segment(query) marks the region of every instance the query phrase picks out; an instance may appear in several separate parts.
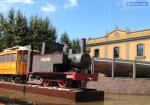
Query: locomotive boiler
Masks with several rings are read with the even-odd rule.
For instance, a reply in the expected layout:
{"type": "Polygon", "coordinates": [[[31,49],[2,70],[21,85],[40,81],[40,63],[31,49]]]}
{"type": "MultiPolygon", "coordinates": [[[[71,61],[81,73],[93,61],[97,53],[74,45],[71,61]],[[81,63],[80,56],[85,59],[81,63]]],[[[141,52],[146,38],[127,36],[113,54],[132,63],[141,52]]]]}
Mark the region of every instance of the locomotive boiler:
{"type": "MultiPolygon", "coordinates": [[[[10,48],[0,53],[0,81],[22,82],[26,83],[43,85],[45,86],[52,85],[56,85],[60,87],[85,87],[87,82],[90,81],[96,81],[98,76],[98,75],[94,73],[90,73],[88,70],[91,65],[91,59],[89,55],[86,51],[86,39],[82,37],[81,42],[81,52],[77,54],[73,54],[71,50],[67,45],[64,46],[62,52],[53,52],[49,54],[40,54],[40,52],[36,51],[31,48],[27,47],[16,47],[10,48]]],[[[41,51],[44,52],[44,51],[45,50],[41,51]]]]}

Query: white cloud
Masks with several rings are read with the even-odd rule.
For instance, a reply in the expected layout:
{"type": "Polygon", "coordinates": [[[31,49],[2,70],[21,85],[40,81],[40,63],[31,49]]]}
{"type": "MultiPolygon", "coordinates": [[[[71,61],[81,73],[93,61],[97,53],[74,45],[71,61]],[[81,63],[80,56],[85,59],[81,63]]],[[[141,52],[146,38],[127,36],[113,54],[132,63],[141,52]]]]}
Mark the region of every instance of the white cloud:
{"type": "Polygon", "coordinates": [[[29,4],[33,4],[35,2],[32,0],[5,0],[5,3],[11,4],[20,3],[29,4]]]}
{"type": "Polygon", "coordinates": [[[14,4],[20,4],[18,3],[27,4],[33,4],[34,2],[34,0],[0,0],[0,13],[8,10],[14,6],[14,4]]]}
{"type": "Polygon", "coordinates": [[[68,2],[64,5],[64,9],[66,9],[77,6],[78,5],[78,1],[76,0],[68,0],[68,2]]]}
{"type": "Polygon", "coordinates": [[[0,13],[4,12],[8,10],[14,6],[14,4],[22,4],[20,3],[25,4],[33,4],[35,0],[0,0],[0,13]]]}
{"type": "Polygon", "coordinates": [[[41,10],[45,12],[55,12],[57,10],[57,6],[50,3],[46,3],[45,5],[41,7],[41,10]]]}

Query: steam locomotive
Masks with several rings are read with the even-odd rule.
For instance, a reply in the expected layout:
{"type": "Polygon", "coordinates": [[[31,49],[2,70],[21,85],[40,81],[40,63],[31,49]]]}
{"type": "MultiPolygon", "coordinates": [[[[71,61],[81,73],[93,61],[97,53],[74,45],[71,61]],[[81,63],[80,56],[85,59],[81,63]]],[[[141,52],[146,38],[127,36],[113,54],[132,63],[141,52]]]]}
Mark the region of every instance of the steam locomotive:
{"type": "Polygon", "coordinates": [[[58,53],[42,54],[41,54],[37,51],[33,50],[31,47],[25,48],[16,48],[6,49],[8,50],[1,53],[0,54],[0,80],[3,81],[20,82],[20,81],[32,84],[37,84],[46,86],[51,85],[57,85],[60,87],[85,87],[88,80],[89,81],[97,81],[98,74],[94,73],[89,73],[89,71],[88,70],[91,64],[91,59],[89,55],[86,51],[86,39],[82,37],[81,42],[81,52],[78,54],[72,54],[72,52],[66,44],[63,48],[63,51],[58,53]]]}

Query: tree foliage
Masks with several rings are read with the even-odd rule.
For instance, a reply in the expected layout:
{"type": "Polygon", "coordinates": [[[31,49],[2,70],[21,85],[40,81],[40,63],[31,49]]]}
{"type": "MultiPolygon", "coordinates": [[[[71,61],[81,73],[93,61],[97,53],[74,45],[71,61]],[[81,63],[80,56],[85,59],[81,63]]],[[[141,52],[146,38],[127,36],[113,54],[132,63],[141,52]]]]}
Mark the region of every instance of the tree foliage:
{"type": "Polygon", "coordinates": [[[42,18],[37,16],[32,16],[31,18],[27,18],[23,13],[21,10],[15,11],[12,9],[10,10],[9,10],[8,14],[5,18],[2,13],[1,15],[0,13],[0,41],[1,41],[0,45],[0,49],[8,48],[14,46],[20,45],[21,46],[32,44],[44,42],[55,42],[55,41],[57,38],[56,29],[52,24],[46,16],[46,18],[42,18]]]}
{"type": "Polygon", "coordinates": [[[73,53],[80,53],[80,41],[77,37],[77,39],[70,40],[69,36],[67,32],[64,32],[61,34],[60,41],[62,44],[69,44],[70,48],[72,49],[73,53]]]}
{"type": "Polygon", "coordinates": [[[77,39],[73,39],[71,42],[71,46],[73,53],[80,53],[80,41],[77,37],[77,39]]]}
{"type": "MultiPolygon", "coordinates": [[[[44,18],[36,16],[32,16],[29,18],[27,18],[21,10],[16,11],[12,9],[11,8],[8,12],[8,15],[4,17],[4,15],[2,14],[0,14],[0,50],[11,47],[16,46],[22,46],[39,43],[46,42],[55,42],[57,38],[57,34],[56,29],[52,24],[50,21],[51,20],[47,17],[44,18]]],[[[79,53],[80,51],[80,43],[79,39],[76,39],[70,40],[69,36],[67,32],[63,32],[61,35],[60,39],[60,43],[63,44],[69,44],[69,46],[73,49],[73,53],[79,53]]],[[[36,48],[34,49],[38,49],[38,45],[34,47],[36,48]]]]}
{"type": "Polygon", "coordinates": [[[70,39],[67,32],[64,32],[61,34],[60,43],[65,44],[70,44],[70,39]]]}
{"type": "Polygon", "coordinates": [[[15,35],[14,36],[15,40],[14,38],[15,42],[14,44],[17,45],[22,45],[20,46],[27,45],[28,44],[28,40],[29,32],[28,34],[29,30],[28,32],[29,29],[27,19],[20,10],[18,11],[17,11],[15,19],[15,35]]]}

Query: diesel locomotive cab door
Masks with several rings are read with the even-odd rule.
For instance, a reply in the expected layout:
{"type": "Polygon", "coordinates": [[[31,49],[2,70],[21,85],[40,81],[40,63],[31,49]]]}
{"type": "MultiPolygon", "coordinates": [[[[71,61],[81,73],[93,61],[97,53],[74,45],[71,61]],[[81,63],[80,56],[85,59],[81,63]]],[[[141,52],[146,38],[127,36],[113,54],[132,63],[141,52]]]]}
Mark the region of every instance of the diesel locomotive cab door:
{"type": "Polygon", "coordinates": [[[28,57],[27,52],[26,50],[25,50],[18,51],[18,52],[17,56],[18,54],[17,61],[17,70],[18,74],[22,75],[26,75],[27,67],[27,62],[28,58],[26,57],[28,57]]]}

